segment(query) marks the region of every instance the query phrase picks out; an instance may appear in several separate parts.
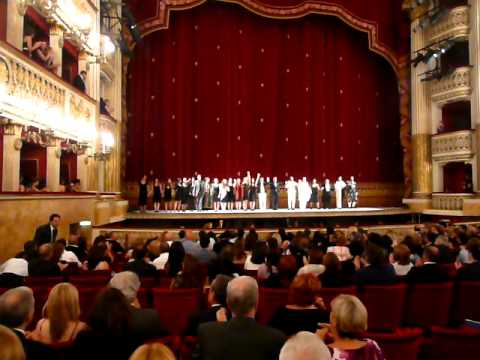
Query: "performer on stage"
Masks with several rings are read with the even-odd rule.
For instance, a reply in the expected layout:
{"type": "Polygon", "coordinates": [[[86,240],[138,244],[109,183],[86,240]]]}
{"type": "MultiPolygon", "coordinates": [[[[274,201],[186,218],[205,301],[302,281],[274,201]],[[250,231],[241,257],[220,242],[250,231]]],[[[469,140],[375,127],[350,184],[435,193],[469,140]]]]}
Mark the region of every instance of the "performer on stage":
{"type": "Polygon", "coordinates": [[[148,186],[147,177],[145,174],[141,179],[139,183],[139,198],[138,200],[139,208],[141,212],[145,212],[146,211],[148,196],[148,186]]]}
{"type": "Polygon", "coordinates": [[[226,179],[223,179],[221,184],[219,186],[219,198],[221,206],[221,210],[224,211],[227,209],[228,196],[229,188],[228,183],[226,179]]]}
{"type": "Polygon", "coordinates": [[[200,174],[199,174],[196,179],[192,186],[192,194],[194,198],[195,202],[195,209],[200,212],[203,208],[203,203],[205,192],[205,183],[200,174]]]}
{"type": "Polygon", "coordinates": [[[217,212],[220,208],[219,188],[220,185],[218,181],[218,178],[214,178],[214,180],[210,190],[211,198],[212,198],[213,208],[217,212]]]}
{"type": "Polygon", "coordinates": [[[319,203],[319,194],[320,186],[317,181],[315,177],[312,181],[311,188],[311,189],[310,207],[318,209],[320,204],[319,203]]]}
{"type": "Polygon", "coordinates": [[[271,201],[271,207],[274,211],[278,209],[279,201],[279,197],[280,185],[276,176],[275,176],[270,183],[270,187],[271,201]]]}
{"type": "Polygon", "coordinates": [[[336,200],[336,207],[337,209],[341,209],[343,206],[343,202],[342,204],[343,198],[342,194],[346,186],[346,184],[343,180],[341,176],[340,175],[338,179],[335,183],[334,188],[335,186],[336,200]]]}
{"type": "Polygon", "coordinates": [[[288,208],[289,210],[293,210],[295,209],[296,201],[297,188],[297,184],[294,179],[292,175],[287,182],[286,180],[285,186],[287,190],[288,208]]]}
{"type": "Polygon", "coordinates": [[[228,181],[228,192],[227,199],[228,197],[227,204],[227,209],[229,210],[233,210],[234,208],[235,199],[234,188],[234,182],[232,178],[229,178],[228,181]]]}
{"type": "Polygon", "coordinates": [[[173,209],[179,211],[177,210],[181,210],[182,192],[183,194],[182,180],[181,178],[177,178],[174,189],[175,189],[174,200],[173,209]]]}
{"type": "Polygon", "coordinates": [[[153,198],[154,212],[158,212],[160,211],[161,199],[162,198],[161,193],[161,185],[157,177],[154,179],[153,192],[153,198]]]}
{"type": "Polygon", "coordinates": [[[173,207],[171,206],[172,198],[172,194],[173,184],[171,179],[169,178],[164,186],[163,192],[164,196],[164,208],[165,210],[169,210],[173,207]]]}
{"type": "Polygon", "coordinates": [[[249,196],[250,180],[248,176],[245,176],[243,179],[242,188],[242,192],[243,196],[242,201],[243,199],[243,210],[247,210],[248,209],[249,201],[249,196]]]}
{"type": "Polygon", "coordinates": [[[326,179],[324,185],[321,189],[322,193],[322,208],[326,208],[327,209],[331,208],[331,195],[332,187],[329,180],[330,179],[326,179]]]}
{"type": "Polygon", "coordinates": [[[182,180],[181,202],[181,208],[183,211],[187,210],[188,204],[189,204],[190,192],[189,180],[185,177],[182,180]]]}
{"type": "Polygon", "coordinates": [[[351,176],[349,181],[347,181],[347,189],[346,187],[347,193],[347,206],[350,208],[354,208],[357,206],[358,196],[358,191],[357,184],[353,176],[351,176]]]}
{"type": "Polygon", "coordinates": [[[265,186],[264,179],[263,177],[260,177],[258,182],[257,189],[258,197],[259,209],[262,210],[266,210],[267,195],[265,186]]]}
{"type": "Polygon", "coordinates": [[[236,210],[240,210],[242,209],[243,193],[243,188],[242,183],[240,178],[237,178],[235,181],[234,189],[235,201],[235,208],[236,210]]]}
{"type": "Polygon", "coordinates": [[[203,208],[210,209],[212,209],[213,205],[211,196],[210,195],[210,190],[212,185],[209,177],[205,177],[204,186],[204,193],[203,208]]]}
{"type": "Polygon", "coordinates": [[[299,207],[301,210],[305,210],[309,201],[311,197],[312,192],[309,184],[306,177],[303,177],[302,179],[298,181],[298,189],[299,207]]]}
{"type": "Polygon", "coordinates": [[[255,179],[251,179],[251,181],[249,189],[249,204],[250,210],[255,210],[255,205],[256,199],[257,193],[256,195],[257,189],[256,183],[255,179]]]}

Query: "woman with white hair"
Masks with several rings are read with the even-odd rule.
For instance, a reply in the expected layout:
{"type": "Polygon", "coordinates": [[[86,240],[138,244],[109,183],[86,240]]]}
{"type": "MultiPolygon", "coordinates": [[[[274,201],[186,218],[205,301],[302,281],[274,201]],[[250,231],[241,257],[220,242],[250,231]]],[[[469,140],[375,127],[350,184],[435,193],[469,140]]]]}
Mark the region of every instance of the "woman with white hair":
{"type": "Polygon", "coordinates": [[[329,360],[332,358],[328,348],[320,338],[311,332],[302,331],[291,337],[285,344],[280,351],[279,360],[329,360]]]}

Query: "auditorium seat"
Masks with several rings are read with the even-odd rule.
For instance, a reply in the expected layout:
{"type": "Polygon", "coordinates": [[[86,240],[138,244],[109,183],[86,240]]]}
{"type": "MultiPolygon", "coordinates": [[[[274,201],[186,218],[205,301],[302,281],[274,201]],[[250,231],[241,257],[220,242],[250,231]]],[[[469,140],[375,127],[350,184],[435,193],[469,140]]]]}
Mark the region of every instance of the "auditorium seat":
{"type": "Polygon", "coordinates": [[[144,288],[152,288],[156,286],[158,282],[158,279],[153,277],[144,277],[140,278],[141,282],[141,286],[144,288]]]}
{"type": "Polygon", "coordinates": [[[382,350],[386,359],[391,360],[416,360],[421,343],[422,330],[417,328],[402,328],[404,329],[397,328],[393,333],[377,332],[366,332],[363,337],[372,339],[376,341],[382,350]]]}
{"type": "Polygon", "coordinates": [[[30,276],[26,278],[26,286],[31,287],[52,287],[59,283],[64,282],[65,278],[62,276],[30,276]]]}
{"type": "Polygon", "coordinates": [[[36,324],[42,317],[42,313],[43,307],[47,301],[48,295],[51,289],[51,287],[43,286],[32,286],[31,288],[33,292],[35,301],[35,308],[34,317],[30,325],[31,328],[34,329],[36,325],[36,324]]]}
{"type": "Polygon", "coordinates": [[[379,286],[370,285],[364,286],[360,297],[367,309],[368,313],[368,327],[369,331],[392,331],[401,326],[404,312],[407,286],[406,284],[395,284],[397,285],[379,286]]]}
{"type": "Polygon", "coordinates": [[[343,294],[352,295],[357,295],[357,291],[356,287],[352,286],[350,287],[328,288],[321,288],[319,296],[320,295],[321,296],[328,310],[329,308],[330,310],[330,304],[333,299],[339,295],[343,294]]]}
{"type": "Polygon", "coordinates": [[[90,314],[97,297],[102,288],[100,287],[96,287],[78,286],[79,295],[79,299],[81,312],[80,317],[82,321],[86,321],[90,314]]]}
{"type": "Polygon", "coordinates": [[[141,287],[138,292],[137,295],[138,300],[142,308],[148,308],[152,307],[152,297],[151,288],[147,288],[141,287]]]}
{"type": "Polygon", "coordinates": [[[177,289],[173,290],[169,289],[154,288],[152,291],[154,308],[158,311],[162,321],[171,335],[177,336],[181,335],[186,328],[190,316],[198,312],[200,308],[200,303],[201,291],[198,289],[177,289]]]}
{"type": "Polygon", "coordinates": [[[460,281],[457,285],[455,293],[454,318],[455,322],[462,323],[466,319],[480,320],[480,307],[478,303],[480,296],[480,281],[460,281]]]}
{"type": "Polygon", "coordinates": [[[446,283],[424,284],[411,284],[408,290],[406,316],[405,321],[409,326],[413,325],[428,328],[432,326],[445,326],[449,323],[449,318],[453,297],[453,283],[447,281],[446,283]]]}
{"type": "Polygon", "coordinates": [[[260,288],[259,296],[258,313],[257,318],[260,323],[265,325],[268,324],[278,310],[287,304],[288,298],[288,289],[280,289],[264,288],[260,288]]]}
{"type": "Polygon", "coordinates": [[[70,275],[68,279],[70,283],[71,283],[77,287],[81,286],[90,287],[102,287],[108,284],[111,278],[110,274],[101,272],[102,273],[92,272],[86,272],[76,275],[70,275]]]}
{"type": "Polygon", "coordinates": [[[434,326],[432,329],[431,345],[426,352],[426,359],[430,360],[439,359],[446,360],[469,359],[478,358],[479,354],[480,338],[480,330],[466,327],[456,328],[458,329],[439,327],[434,326]]]}

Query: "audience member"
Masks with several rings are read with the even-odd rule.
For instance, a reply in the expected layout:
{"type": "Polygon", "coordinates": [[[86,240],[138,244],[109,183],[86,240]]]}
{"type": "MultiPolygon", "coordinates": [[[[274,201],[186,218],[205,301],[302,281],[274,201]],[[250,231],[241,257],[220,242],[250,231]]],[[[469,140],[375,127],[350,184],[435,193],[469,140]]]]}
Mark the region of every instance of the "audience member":
{"type": "Polygon", "coordinates": [[[321,286],[319,279],[313,274],[305,274],[301,275],[297,275],[291,284],[289,290],[288,304],[278,311],[270,322],[270,326],[279,329],[288,336],[294,335],[296,333],[303,330],[312,332],[316,331],[318,323],[323,323],[328,322],[328,314],[322,299],[318,296],[321,286]]]}
{"type": "Polygon", "coordinates": [[[195,257],[197,257],[200,251],[200,247],[198,243],[196,241],[192,240],[194,237],[192,231],[188,230],[187,231],[183,230],[182,229],[179,233],[179,240],[182,244],[186,254],[189,254],[195,257]]]}
{"type": "Polygon", "coordinates": [[[352,255],[351,255],[349,247],[345,245],[347,245],[347,240],[344,233],[340,231],[335,231],[333,238],[335,245],[327,248],[327,253],[334,253],[338,258],[341,262],[351,259],[352,255]]]}
{"type": "Polygon", "coordinates": [[[157,270],[164,270],[166,264],[168,260],[170,246],[169,245],[166,241],[160,241],[160,254],[157,258],[153,260],[152,264],[156,267],[157,270]]]}
{"type": "Polygon", "coordinates": [[[0,266],[0,288],[12,288],[24,285],[25,283],[25,279],[28,275],[28,262],[23,258],[19,258],[15,257],[9,259],[0,266]]]}
{"type": "Polygon", "coordinates": [[[82,240],[79,229],[74,229],[70,234],[68,238],[67,245],[65,248],[65,250],[69,251],[75,254],[78,260],[83,263],[83,262],[87,260],[87,255],[88,257],[85,247],[85,243],[82,244],[82,240]]]}
{"type": "Polygon", "coordinates": [[[321,274],[325,271],[325,267],[323,264],[323,253],[320,248],[315,248],[311,250],[310,249],[308,264],[301,267],[298,271],[297,275],[308,274],[306,273],[311,273],[317,276],[321,274]]]}
{"type": "Polygon", "coordinates": [[[257,280],[261,283],[265,282],[272,274],[276,274],[273,276],[278,276],[278,268],[277,268],[279,260],[281,255],[277,252],[271,252],[267,255],[266,259],[266,263],[262,264],[258,269],[257,274],[257,280]]]}
{"type": "Polygon", "coordinates": [[[21,342],[14,332],[6,327],[0,324],[0,359],[5,360],[25,360],[26,356],[21,342]]]}
{"type": "Polygon", "coordinates": [[[258,304],[258,285],[254,278],[241,276],[230,281],[227,287],[227,304],[233,315],[232,319],[227,322],[212,322],[201,324],[198,329],[200,354],[203,359],[256,360],[276,360],[283,344],[286,340],[284,334],[277,330],[257,324],[255,320],[256,309],[258,304]]]}
{"type": "Polygon", "coordinates": [[[208,277],[211,282],[217,275],[221,274],[233,277],[239,274],[233,261],[234,257],[233,249],[233,245],[230,244],[223,247],[219,255],[216,259],[212,260],[208,268],[208,277]]]}
{"type": "Polygon", "coordinates": [[[178,241],[174,241],[171,245],[169,250],[168,257],[165,267],[166,273],[167,271],[168,276],[174,278],[177,274],[182,269],[185,256],[185,251],[182,243],[178,241]]]}
{"type": "Polygon", "coordinates": [[[161,253],[160,242],[157,236],[152,238],[146,240],[148,241],[145,242],[144,247],[146,254],[149,263],[154,261],[160,254],[161,253]]]}
{"type": "Polygon", "coordinates": [[[443,266],[438,264],[437,261],[439,255],[439,251],[437,247],[433,245],[429,245],[424,248],[422,257],[421,262],[418,266],[413,267],[409,272],[407,276],[407,281],[414,283],[431,283],[444,282],[449,280],[448,270],[443,266]]]}
{"type": "Polygon", "coordinates": [[[202,271],[202,269],[197,259],[190,254],[186,254],[183,263],[182,270],[178,272],[172,283],[172,288],[203,288],[205,281],[206,275],[206,271],[202,271]]]}
{"type": "Polygon", "coordinates": [[[257,271],[261,265],[265,263],[266,257],[268,253],[268,248],[266,242],[262,241],[258,241],[254,245],[253,250],[251,254],[247,255],[244,265],[244,270],[253,270],[257,271]]]}
{"type": "Polygon", "coordinates": [[[356,272],[355,277],[356,284],[360,286],[367,285],[383,285],[396,283],[397,281],[394,267],[388,262],[388,255],[385,249],[373,243],[369,242],[366,248],[366,257],[367,265],[356,272]]]}
{"type": "Polygon", "coordinates": [[[108,248],[106,240],[102,237],[101,239],[96,238],[93,245],[89,251],[87,260],[88,266],[88,270],[93,271],[99,271],[110,270],[110,265],[112,261],[108,248]]]}
{"type": "Polygon", "coordinates": [[[209,249],[210,243],[210,237],[206,232],[202,231],[199,234],[199,240],[200,248],[196,256],[196,257],[200,264],[207,264],[216,258],[216,254],[211,250],[209,249]]]}
{"type": "Polygon", "coordinates": [[[311,332],[305,331],[301,331],[288,339],[280,351],[279,360],[331,360],[331,355],[329,349],[319,337],[311,332]]]}
{"type": "Polygon", "coordinates": [[[160,343],[154,343],[150,344],[145,344],[136,349],[132,355],[129,360],[176,360],[176,358],[172,351],[166,346],[160,343]]]}
{"type": "Polygon", "coordinates": [[[60,215],[56,214],[51,214],[49,217],[49,223],[40,226],[36,229],[33,240],[35,243],[37,248],[46,243],[51,243],[55,242],[58,232],[58,227],[60,223],[60,215]]]}
{"type": "Polygon", "coordinates": [[[73,86],[80,91],[84,93],[86,93],[86,81],[87,73],[85,70],[81,70],[79,74],[76,75],[73,81],[73,86]]]}
{"type": "Polygon", "coordinates": [[[480,281],[480,238],[475,237],[470,239],[467,244],[465,248],[467,249],[472,262],[463,265],[458,271],[457,276],[459,280],[480,281]]]}
{"type": "Polygon", "coordinates": [[[320,279],[323,287],[328,288],[332,288],[348,286],[352,284],[351,280],[345,276],[342,270],[342,264],[337,257],[334,252],[325,254],[323,259],[323,263],[325,267],[325,271],[320,275],[320,279]]]}
{"type": "Polygon", "coordinates": [[[157,277],[157,272],[156,267],[149,263],[150,260],[144,247],[137,247],[133,252],[134,260],[127,263],[124,269],[126,271],[131,271],[136,273],[140,277],[157,277]]]}
{"type": "Polygon", "coordinates": [[[30,276],[61,276],[61,269],[58,263],[59,258],[54,258],[53,245],[45,243],[38,248],[38,257],[34,259],[29,262],[28,272],[30,276]]]}
{"type": "Polygon", "coordinates": [[[393,258],[394,262],[393,265],[395,272],[397,276],[406,276],[413,266],[410,259],[411,255],[410,249],[404,244],[399,244],[393,248],[393,258]]]}
{"type": "Polygon", "coordinates": [[[272,273],[264,283],[264,287],[279,288],[288,288],[291,282],[296,275],[297,271],[297,261],[294,255],[282,255],[279,260],[277,267],[278,271],[277,273],[272,273]]]}

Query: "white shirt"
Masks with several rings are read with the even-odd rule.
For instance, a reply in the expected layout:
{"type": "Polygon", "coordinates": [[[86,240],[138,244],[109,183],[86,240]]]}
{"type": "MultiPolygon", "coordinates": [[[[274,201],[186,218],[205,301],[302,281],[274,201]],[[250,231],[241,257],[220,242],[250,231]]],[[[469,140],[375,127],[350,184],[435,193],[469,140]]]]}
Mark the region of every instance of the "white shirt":
{"type": "Polygon", "coordinates": [[[406,265],[401,265],[396,262],[392,264],[395,270],[396,275],[399,276],[403,276],[407,275],[410,270],[410,269],[414,266],[410,263],[406,265]]]}
{"type": "Polygon", "coordinates": [[[0,273],[11,273],[19,276],[26,277],[28,276],[28,263],[25,259],[17,258],[12,258],[3,263],[0,267],[0,273]]]}
{"type": "Polygon", "coordinates": [[[80,266],[82,265],[75,253],[71,252],[73,251],[64,250],[60,258],[60,261],[64,261],[68,263],[76,263],[80,266]]]}
{"type": "Polygon", "coordinates": [[[321,264],[307,264],[299,269],[297,273],[297,275],[299,275],[311,273],[317,276],[325,272],[325,266],[321,264]]]}
{"type": "Polygon", "coordinates": [[[152,264],[156,267],[157,270],[161,270],[165,269],[165,266],[168,260],[169,254],[168,252],[163,252],[165,253],[160,254],[160,256],[155,259],[154,259],[152,264]]]}
{"type": "Polygon", "coordinates": [[[259,268],[262,264],[255,264],[251,262],[251,255],[247,255],[244,266],[245,271],[246,270],[258,270],[259,268]]]}
{"type": "Polygon", "coordinates": [[[340,261],[345,261],[351,259],[352,257],[350,253],[349,248],[346,246],[332,246],[327,248],[327,253],[333,253],[337,256],[340,261]]]}

